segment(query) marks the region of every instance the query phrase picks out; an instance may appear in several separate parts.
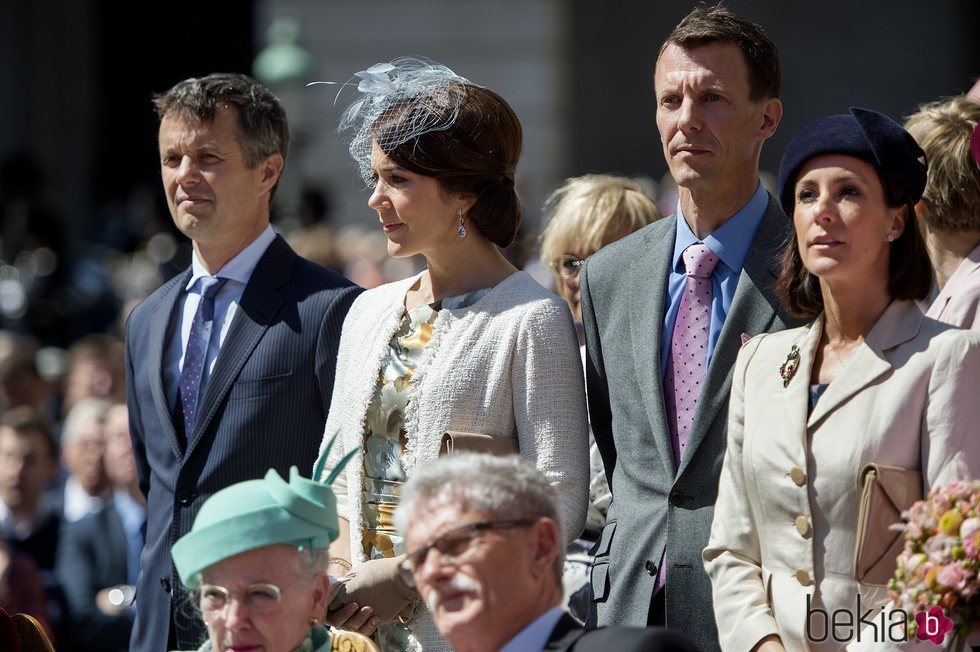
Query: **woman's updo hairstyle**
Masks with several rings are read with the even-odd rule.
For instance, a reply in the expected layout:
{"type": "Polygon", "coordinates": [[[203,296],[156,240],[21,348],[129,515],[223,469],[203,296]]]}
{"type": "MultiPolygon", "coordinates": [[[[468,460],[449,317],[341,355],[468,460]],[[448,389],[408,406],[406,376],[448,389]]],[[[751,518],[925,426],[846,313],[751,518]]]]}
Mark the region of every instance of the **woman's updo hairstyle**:
{"type": "Polygon", "coordinates": [[[483,235],[501,248],[513,243],[521,218],[521,210],[514,186],[514,177],[522,146],[522,128],[516,115],[507,102],[493,91],[473,84],[441,64],[413,58],[399,58],[388,64],[379,64],[357,74],[361,95],[345,112],[339,128],[356,131],[349,149],[367,183],[374,185],[370,162],[372,144],[376,142],[381,150],[399,166],[411,172],[436,179],[444,193],[474,198],[475,202],[464,218],[483,235]]]}

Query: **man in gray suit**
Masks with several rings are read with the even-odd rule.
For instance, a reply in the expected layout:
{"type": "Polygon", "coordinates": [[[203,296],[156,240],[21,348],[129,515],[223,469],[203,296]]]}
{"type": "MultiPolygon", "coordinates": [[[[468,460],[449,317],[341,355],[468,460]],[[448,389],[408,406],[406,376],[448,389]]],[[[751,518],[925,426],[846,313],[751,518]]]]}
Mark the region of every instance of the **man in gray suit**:
{"type": "Polygon", "coordinates": [[[270,467],[285,476],[290,466],[311,467],[319,446],[332,391],[337,350],[343,320],[358,291],[349,281],[299,257],[269,226],[270,203],[285,162],[289,133],[282,105],[266,88],[242,74],[214,74],[181,82],[154,100],[160,121],[159,142],[163,188],[176,226],[193,241],[192,267],[165,284],[133,311],[126,329],[127,394],[133,448],[142,490],[148,499],[147,531],[136,595],[137,611],[131,650],[142,652],[198,648],[205,632],[177,578],[169,552],[174,542],[189,530],[202,503],[215,492],[234,483],[262,477],[270,467]]]}
{"type": "Polygon", "coordinates": [[[592,425],[613,494],[607,524],[595,549],[589,625],[663,625],[685,632],[702,650],[718,650],[709,581],[699,560],[708,539],[726,439],[727,406],[733,364],[744,337],[788,326],[773,289],[781,247],[789,231],[789,221],[760,182],[758,167],[762,145],[775,131],[781,118],[779,58],[776,49],[760,27],[719,7],[698,7],[680,22],[661,48],[654,73],[658,126],[665,156],[679,192],[677,212],[599,251],[586,263],[581,286],[587,353],[588,396],[592,425]]]}

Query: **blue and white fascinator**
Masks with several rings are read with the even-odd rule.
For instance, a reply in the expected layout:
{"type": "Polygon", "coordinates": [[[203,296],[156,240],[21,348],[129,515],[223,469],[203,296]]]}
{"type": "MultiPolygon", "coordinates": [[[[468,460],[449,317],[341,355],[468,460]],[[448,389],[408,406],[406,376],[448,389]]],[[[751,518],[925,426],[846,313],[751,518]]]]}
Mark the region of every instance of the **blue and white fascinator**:
{"type": "Polygon", "coordinates": [[[358,97],[346,108],[341,118],[338,131],[353,133],[349,149],[366,184],[374,186],[371,168],[372,143],[376,140],[382,151],[387,152],[428,132],[448,129],[456,119],[465,96],[465,86],[474,84],[443,65],[424,58],[400,57],[388,63],[379,63],[357,73],[344,87],[357,80],[358,97]]]}

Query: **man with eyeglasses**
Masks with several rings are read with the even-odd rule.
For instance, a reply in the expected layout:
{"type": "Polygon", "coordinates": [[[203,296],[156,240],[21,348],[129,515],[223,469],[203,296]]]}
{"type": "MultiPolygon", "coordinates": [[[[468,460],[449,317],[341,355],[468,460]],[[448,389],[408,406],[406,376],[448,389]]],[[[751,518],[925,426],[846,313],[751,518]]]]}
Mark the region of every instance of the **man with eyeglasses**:
{"type": "Polygon", "coordinates": [[[404,489],[401,502],[394,516],[397,529],[405,535],[406,557],[400,569],[405,582],[417,588],[442,636],[459,652],[534,652],[546,650],[684,651],[697,649],[680,635],[660,629],[612,628],[585,633],[580,623],[562,609],[562,574],[565,544],[560,501],[556,491],[543,474],[516,456],[500,457],[474,454],[461,454],[440,458],[417,470],[404,489]]]}

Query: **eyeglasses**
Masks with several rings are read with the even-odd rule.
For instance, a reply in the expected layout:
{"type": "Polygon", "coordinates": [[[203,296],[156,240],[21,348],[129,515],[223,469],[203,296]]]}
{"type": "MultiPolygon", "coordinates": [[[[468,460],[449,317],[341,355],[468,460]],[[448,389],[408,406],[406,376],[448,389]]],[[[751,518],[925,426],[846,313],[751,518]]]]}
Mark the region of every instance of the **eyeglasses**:
{"type": "Polygon", "coordinates": [[[434,549],[438,550],[443,560],[448,563],[454,563],[461,559],[470,549],[470,545],[474,539],[487,531],[495,529],[499,530],[530,526],[535,523],[537,519],[519,519],[515,520],[484,521],[467,524],[452,529],[439,536],[431,543],[413,552],[407,554],[399,567],[400,576],[409,587],[415,587],[414,573],[425,564],[429,552],[434,549]]]}
{"type": "Polygon", "coordinates": [[[227,588],[219,585],[207,584],[201,584],[200,589],[201,599],[200,604],[202,613],[217,612],[222,611],[230,602],[233,596],[239,595],[239,602],[245,606],[251,611],[258,612],[268,611],[274,608],[280,603],[283,590],[279,586],[269,583],[254,583],[247,586],[241,594],[234,593],[227,588]]]}
{"type": "Polygon", "coordinates": [[[570,279],[577,277],[581,268],[585,264],[585,260],[570,254],[566,254],[561,256],[556,260],[550,262],[549,265],[552,269],[556,269],[563,278],[570,279]]]}

